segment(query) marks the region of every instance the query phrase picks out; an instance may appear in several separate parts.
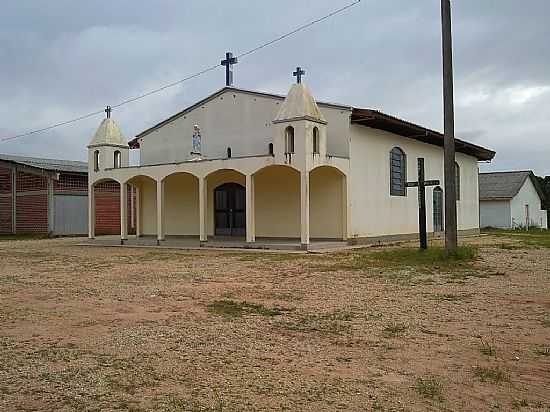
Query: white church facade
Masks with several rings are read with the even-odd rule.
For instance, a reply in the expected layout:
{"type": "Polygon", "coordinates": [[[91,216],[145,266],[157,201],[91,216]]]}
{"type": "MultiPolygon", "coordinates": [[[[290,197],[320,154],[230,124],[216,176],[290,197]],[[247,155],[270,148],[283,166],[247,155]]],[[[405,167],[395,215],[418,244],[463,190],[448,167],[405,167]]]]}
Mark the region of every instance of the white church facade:
{"type": "MultiPolygon", "coordinates": [[[[290,239],[300,243],[305,250],[313,240],[343,240],[353,244],[387,239],[412,238],[418,234],[418,207],[417,188],[406,188],[406,181],[417,180],[417,158],[424,158],[426,179],[443,179],[443,136],[439,133],[373,110],[315,101],[308,88],[302,83],[292,85],[287,97],[229,87],[224,88],[140,134],[128,143],[110,115],[103,121],[89,146],[89,238],[95,237],[94,185],[111,179],[121,184],[121,240],[127,239],[128,186],[135,188],[136,236],[154,236],[160,243],[170,236],[197,237],[201,242],[231,236],[253,244],[264,239],[290,239]],[[129,166],[129,149],[139,149],[140,166],[129,166]]],[[[479,233],[478,161],[492,160],[494,151],[456,139],[457,180],[459,184],[458,225],[461,233],[479,233]]],[[[429,233],[441,232],[443,228],[443,183],[439,187],[428,188],[426,197],[429,233]]]]}

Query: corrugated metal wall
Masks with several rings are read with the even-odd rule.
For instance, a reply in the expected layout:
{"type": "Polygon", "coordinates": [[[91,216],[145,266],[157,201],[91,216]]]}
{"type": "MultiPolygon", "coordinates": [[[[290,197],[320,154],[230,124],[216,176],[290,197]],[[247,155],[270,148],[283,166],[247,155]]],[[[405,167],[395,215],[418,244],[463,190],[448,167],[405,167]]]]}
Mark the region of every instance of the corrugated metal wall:
{"type": "Polygon", "coordinates": [[[56,235],[82,235],[87,234],[88,228],[88,195],[56,194],[54,198],[55,208],[55,227],[54,231],[56,235]]]}

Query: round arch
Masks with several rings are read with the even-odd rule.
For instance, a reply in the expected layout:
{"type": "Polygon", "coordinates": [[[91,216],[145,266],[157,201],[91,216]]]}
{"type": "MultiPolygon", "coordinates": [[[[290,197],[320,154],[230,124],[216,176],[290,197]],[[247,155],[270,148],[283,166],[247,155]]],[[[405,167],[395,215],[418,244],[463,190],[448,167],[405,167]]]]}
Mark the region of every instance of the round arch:
{"type": "Polygon", "coordinates": [[[310,212],[310,237],[313,239],[323,239],[340,240],[346,238],[347,216],[347,177],[345,173],[337,167],[330,165],[321,165],[311,170],[309,174],[309,180],[310,200],[309,204],[310,212]]]}
{"type": "Polygon", "coordinates": [[[284,169],[289,169],[299,174],[301,173],[300,169],[299,169],[292,165],[286,164],[288,165],[279,164],[275,164],[273,165],[269,165],[263,166],[259,168],[252,172],[252,175],[255,176],[262,172],[263,171],[267,170],[284,169]]]}

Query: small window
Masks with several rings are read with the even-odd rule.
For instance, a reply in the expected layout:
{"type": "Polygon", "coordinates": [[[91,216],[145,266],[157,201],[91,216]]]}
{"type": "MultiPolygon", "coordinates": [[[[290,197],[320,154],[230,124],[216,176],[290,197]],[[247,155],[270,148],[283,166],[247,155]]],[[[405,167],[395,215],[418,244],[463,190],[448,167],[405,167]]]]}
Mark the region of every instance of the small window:
{"type": "Polygon", "coordinates": [[[404,152],[398,147],[394,147],[390,153],[390,196],[406,196],[406,156],[404,152]]]}
{"type": "Polygon", "coordinates": [[[97,149],[94,153],[94,171],[97,172],[99,171],[99,152],[97,149]]]}
{"type": "Polygon", "coordinates": [[[285,133],[285,153],[294,153],[294,127],[290,126],[286,128],[285,133]]]}
{"type": "Polygon", "coordinates": [[[121,166],[121,152],[119,151],[115,151],[114,154],[114,168],[120,168],[121,166]]]}
{"type": "Polygon", "coordinates": [[[232,156],[232,151],[230,147],[228,147],[227,150],[227,158],[231,158],[232,156]]]}
{"type": "Polygon", "coordinates": [[[316,127],[314,127],[313,132],[313,152],[314,154],[318,154],[320,153],[319,142],[319,129],[316,127]]]}
{"type": "Polygon", "coordinates": [[[460,167],[456,161],[455,163],[455,179],[456,195],[456,199],[458,202],[461,198],[460,194],[461,190],[460,167]]]}
{"type": "Polygon", "coordinates": [[[273,156],[274,154],[274,148],[273,143],[269,143],[268,147],[269,155],[273,156]]]}

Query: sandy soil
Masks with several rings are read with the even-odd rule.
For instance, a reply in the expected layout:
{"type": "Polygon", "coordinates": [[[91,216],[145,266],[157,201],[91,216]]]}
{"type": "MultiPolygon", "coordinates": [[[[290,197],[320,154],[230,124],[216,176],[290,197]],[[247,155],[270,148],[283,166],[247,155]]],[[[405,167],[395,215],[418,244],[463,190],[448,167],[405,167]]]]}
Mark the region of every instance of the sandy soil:
{"type": "Polygon", "coordinates": [[[320,255],[279,254],[79,247],[74,240],[0,241],[0,410],[49,411],[267,411],[440,411],[533,410],[550,411],[550,249],[504,249],[502,239],[487,237],[473,241],[481,246],[480,257],[473,263],[458,264],[450,268],[437,265],[391,265],[370,256],[379,249],[320,255]]]}

